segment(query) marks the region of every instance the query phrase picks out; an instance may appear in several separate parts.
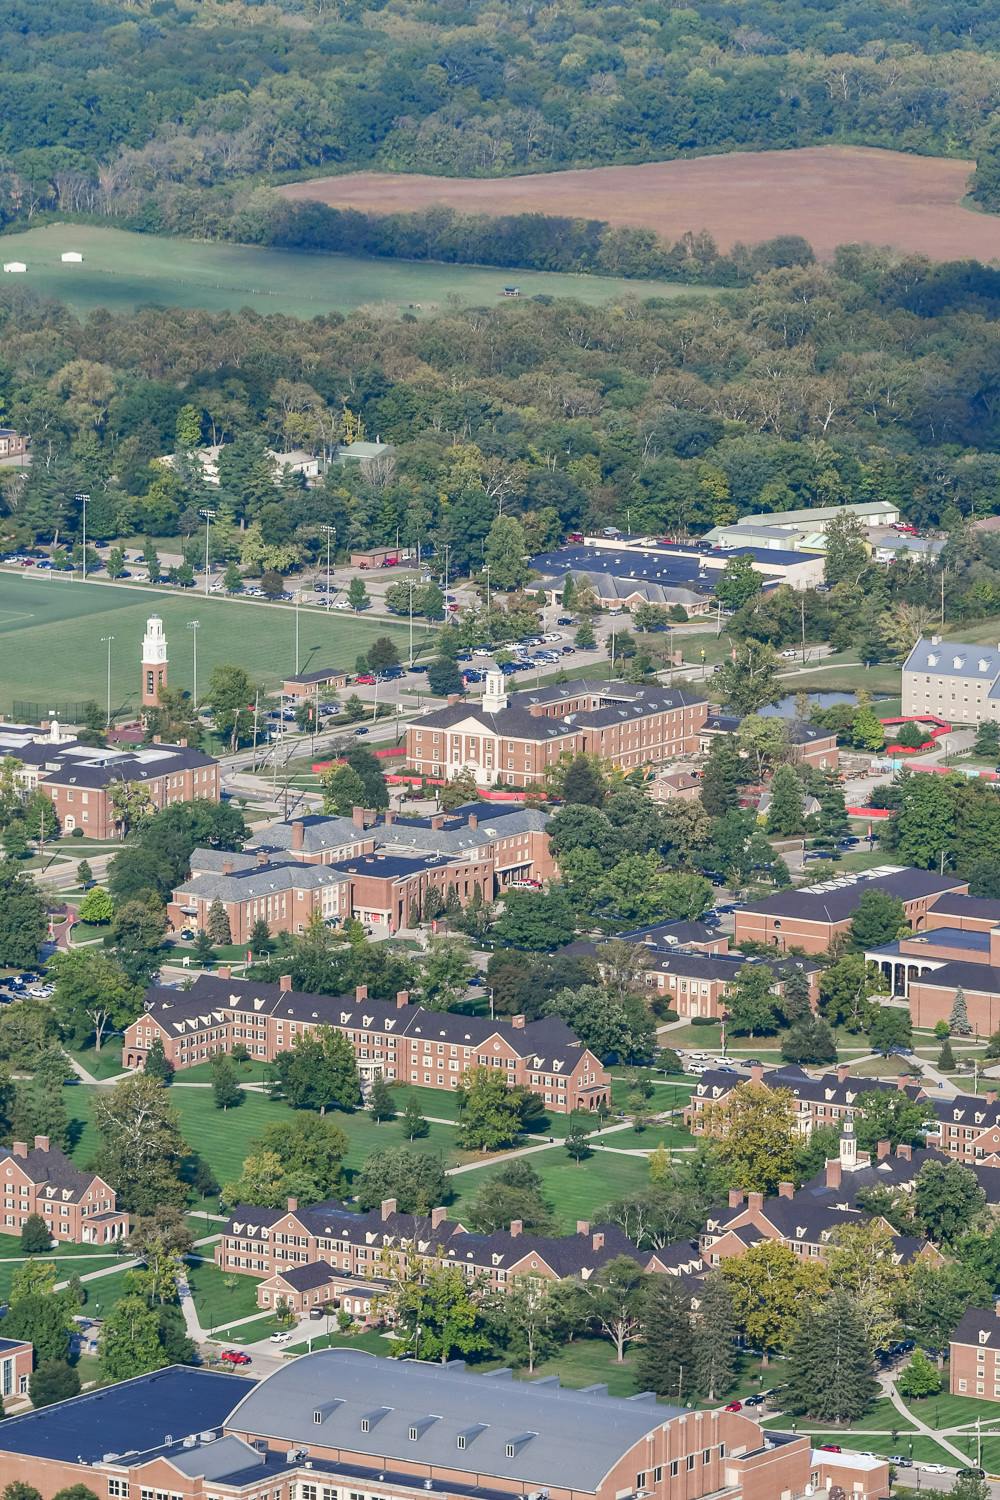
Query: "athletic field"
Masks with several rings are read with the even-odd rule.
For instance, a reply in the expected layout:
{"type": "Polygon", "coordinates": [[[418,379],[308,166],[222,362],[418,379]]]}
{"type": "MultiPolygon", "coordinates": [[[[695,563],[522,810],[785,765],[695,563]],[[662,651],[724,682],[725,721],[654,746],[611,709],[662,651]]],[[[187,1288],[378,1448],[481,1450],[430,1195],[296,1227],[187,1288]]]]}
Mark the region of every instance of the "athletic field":
{"type": "Polygon", "coordinates": [[[332,311],[348,311],[363,304],[384,303],[419,314],[435,311],[452,298],[473,305],[511,304],[502,297],[504,285],[516,284],[524,297],[543,293],[598,304],[628,296],[682,297],[698,290],[663,282],[622,280],[617,278],[314,254],[146,235],[95,225],[58,224],[0,237],[0,260],[25,262],[27,273],[0,275],[4,291],[23,288],[63,301],[80,314],[101,307],[124,312],[145,304],[206,308],[212,312],[250,307],[263,314],[277,313],[306,318],[332,311]],[[62,264],[60,255],[68,250],[83,253],[84,263],[62,264]]]}
{"type": "MultiPolygon", "coordinates": [[[[199,693],[204,694],[212,667],[221,664],[240,664],[268,689],[278,687],[281,678],[295,671],[295,610],[287,605],[233,601],[182,591],[66,581],[58,576],[0,572],[0,712],[10,715],[14,700],[75,702],[93,698],[104,708],[107,689],[107,637],[111,635],[112,708],[136,709],[140,687],[141,642],[147,617],[156,612],[163,620],[168,643],[170,685],[193,688],[193,635],[187,622],[197,619],[199,693]]],[[[299,611],[300,671],[331,665],[354,668],[355,659],[378,635],[389,634],[406,650],[407,628],[384,620],[324,613],[305,609],[299,611]]]]}

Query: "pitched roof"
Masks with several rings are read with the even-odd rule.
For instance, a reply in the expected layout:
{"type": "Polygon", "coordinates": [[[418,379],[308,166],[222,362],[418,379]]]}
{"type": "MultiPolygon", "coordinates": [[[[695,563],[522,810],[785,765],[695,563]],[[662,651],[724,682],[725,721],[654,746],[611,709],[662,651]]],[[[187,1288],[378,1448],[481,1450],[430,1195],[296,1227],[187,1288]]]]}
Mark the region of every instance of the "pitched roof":
{"type": "Polygon", "coordinates": [[[951,1337],[951,1342],[979,1347],[996,1349],[1000,1348],[1000,1317],[995,1306],[987,1309],[970,1307],[965,1312],[951,1337]]]}
{"type": "Polygon", "coordinates": [[[922,638],[913,647],[903,666],[903,673],[919,673],[945,677],[974,678],[990,685],[1000,674],[1000,649],[988,645],[963,643],[951,640],[922,638]]]}
{"type": "Polygon", "coordinates": [[[175,900],[191,897],[211,901],[218,899],[223,903],[253,900],[283,891],[313,890],[346,883],[347,877],[338,866],[304,864],[299,862],[259,864],[255,859],[225,873],[221,871],[194,875],[176,888],[173,894],[175,900]]]}
{"type": "Polygon", "coordinates": [[[915,868],[886,865],[848,875],[843,875],[801,889],[781,891],[757,901],[746,903],[740,910],[762,914],[828,923],[840,922],[851,919],[867,889],[880,889],[906,903],[950,891],[967,883],[958,877],[945,877],[915,868]]]}
{"type": "Polygon", "coordinates": [[[993,921],[1000,925],[1000,900],[988,898],[978,898],[953,892],[949,892],[942,895],[934,904],[934,913],[950,916],[975,918],[993,921]]]}
{"type": "Polygon", "coordinates": [[[439,708],[411,722],[413,730],[445,728],[469,719],[502,737],[539,741],[570,737],[581,731],[704,703],[704,695],[653,685],[634,686],[616,682],[602,682],[580,679],[570,684],[509,694],[507,708],[491,712],[472,702],[462,702],[439,708]],[[591,708],[573,710],[562,717],[531,713],[533,707],[546,708],[585,697],[593,700],[591,708]]]}
{"type": "Polygon", "coordinates": [[[78,1202],[95,1181],[95,1174],[77,1169],[59,1147],[51,1146],[47,1151],[31,1147],[24,1156],[18,1155],[9,1147],[0,1147],[0,1161],[8,1160],[18,1167],[42,1190],[50,1189],[52,1201],[78,1202]]]}

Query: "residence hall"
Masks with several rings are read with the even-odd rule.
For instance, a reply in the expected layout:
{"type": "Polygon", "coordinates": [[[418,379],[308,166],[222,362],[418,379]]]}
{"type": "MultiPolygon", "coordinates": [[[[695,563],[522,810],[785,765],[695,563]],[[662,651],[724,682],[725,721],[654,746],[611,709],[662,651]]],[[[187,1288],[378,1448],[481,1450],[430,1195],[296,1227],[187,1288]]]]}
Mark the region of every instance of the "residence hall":
{"type": "Polygon", "coordinates": [[[949,1341],[949,1387],[951,1394],[974,1397],[1000,1402],[1000,1301],[988,1308],[967,1308],[949,1341]]]}
{"type": "Polygon", "coordinates": [[[834,1072],[812,1077],[795,1063],[766,1069],[760,1064],[754,1063],[744,1067],[709,1068],[701,1075],[685,1110],[685,1121],[694,1134],[706,1134],[706,1113],[714,1106],[722,1104],[733,1089],[748,1082],[790,1093],[797,1128],[802,1135],[809,1136],[816,1127],[832,1125],[842,1127],[853,1120],[861,1098],[866,1093],[902,1090],[913,1100],[924,1100],[923,1087],[902,1076],[892,1082],[851,1075],[848,1064],[839,1064],[834,1072]]]}
{"type": "Polygon", "coordinates": [[[920,930],[866,952],[865,959],[878,964],[893,994],[907,1000],[914,1025],[932,1027],[940,1020],[948,1021],[959,991],[965,998],[969,1019],[975,1034],[990,1035],[1000,1026],[1000,901],[959,895],[946,895],[926,914],[920,930]]]}
{"type": "Polygon", "coordinates": [[[503,1022],[412,1006],[404,990],[392,1002],[370,999],[363,985],[353,995],[329,996],[295,992],[287,975],[276,984],[234,979],[223,973],[199,976],[188,991],[155,986],[147,992],[144,1013],[125,1030],[122,1055],[125,1068],[141,1067],[154,1038],[161,1038],[166,1056],[179,1070],[243,1044],[252,1057],[269,1061],[293,1047],[298,1037],[324,1025],[341,1032],[351,1041],[363,1080],[377,1076],[444,1090],[456,1089],[467,1070],[479,1066],[501,1068],[510,1086],[521,1085],[540,1095],[549,1108],[562,1114],[610,1103],[610,1075],[561,1019],[552,1016],[527,1024],[522,1016],[503,1022]]]}
{"type": "Polygon", "coordinates": [[[275,824],[259,833],[255,845],[243,855],[198,849],[192,854],[190,878],[175,889],[167,915],[175,928],[206,927],[208,910],[217,899],[226,911],[234,943],[245,943],[256,920],[265,919],[271,932],[301,932],[314,914],[333,924],[350,917],[394,932],[422,914],[430,892],[445,900],[453,892],[463,906],[479,891],[489,901],[513,884],[539,885],[556,873],[547,833],[548,814],[521,806],[475,804],[421,818],[403,818],[388,810],[382,817],[358,806],[350,818],[315,815],[275,824]]]}
{"type": "Polygon", "coordinates": [[[156,742],[141,746],[96,747],[83,745],[76,738],[63,736],[58,723],[54,720],[44,732],[30,726],[0,724],[0,759],[13,758],[18,764],[18,781],[29,791],[39,790],[50,798],[64,834],[80,829],[88,836],[99,839],[118,837],[122,826],[113,804],[113,789],[120,784],[142,788],[152,809],[159,810],[173,803],[196,799],[220,800],[219,764],[212,756],[183,744],[172,745],[156,742]]]}
{"type": "MultiPolygon", "coordinates": [[[[794,764],[809,765],[821,770],[835,770],[840,763],[836,732],[796,719],[785,721],[789,759],[794,764]]],[[[718,712],[710,712],[703,724],[699,740],[699,748],[704,755],[709,753],[714,739],[721,734],[733,735],[737,733],[742,722],[739,717],[718,712]]]]}
{"type": "Polygon", "coordinates": [[[911,927],[918,928],[941,896],[968,894],[968,882],[958,876],[944,875],[913,868],[887,864],[860,872],[842,875],[799,889],[782,891],[737,908],[735,915],[734,946],[750,941],[773,945],[782,950],[797,948],[809,954],[825,952],[836,935],[846,934],[864,893],[875,888],[899,899],[911,927]]]}
{"type": "Polygon", "coordinates": [[[95,1173],[76,1169],[60,1148],[52,1146],[47,1136],[36,1135],[32,1146],[16,1140],[11,1146],[0,1148],[0,1179],[3,1185],[3,1227],[6,1234],[18,1234],[29,1216],[38,1215],[43,1219],[54,1241],[85,1245],[114,1245],[128,1237],[129,1216],[117,1208],[115,1191],[95,1173]]]}
{"type": "Polygon", "coordinates": [[[435,779],[448,778],[469,769],[480,786],[501,782],[516,787],[542,783],[546,769],[565,755],[591,753],[625,770],[697,752],[700,730],[709,709],[706,700],[691,693],[662,687],[582,680],[507,695],[504,675],[494,669],[487,671],[486,691],[478,703],[450,696],[447,705],[428,713],[407,725],[406,754],[409,770],[435,779]]]}
{"type": "Polygon", "coordinates": [[[986,721],[1000,722],[1000,646],[961,643],[936,636],[921,639],[914,645],[902,668],[902,712],[903,716],[931,714],[950,722],[971,725],[986,721]]]}
{"type": "Polygon", "coordinates": [[[858,1500],[881,1500],[889,1494],[887,1462],[857,1455],[811,1451],[807,1436],[762,1429],[746,1412],[701,1411],[660,1403],[648,1392],[627,1399],[609,1396],[605,1386],[563,1390],[556,1379],[516,1381],[509,1370],[470,1374],[462,1362],[391,1361],[354,1349],[331,1349],[300,1356],[257,1383],[199,1369],[173,1366],[6,1421],[0,1430],[0,1483],[29,1482],[48,1500],[61,1488],[80,1482],[100,1495],[136,1500],[395,1500],[514,1500],[544,1493],[549,1500],[693,1500],[725,1493],[727,1500],[827,1500],[834,1487],[858,1500]]]}
{"type": "MultiPolygon", "coordinates": [[[[606,941],[625,942],[642,948],[643,969],[640,978],[647,988],[655,990],[681,1018],[718,1018],[724,1013],[726,1000],[731,988],[746,970],[765,964],[772,977],[772,993],[782,996],[786,978],[793,972],[805,973],[809,986],[810,1000],[814,1007],[818,999],[819,964],[803,958],[761,959],[728,952],[728,939],[721,937],[722,949],[680,943],[669,930],[666,937],[644,938],[629,933],[606,941]]],[[[595,959],[599,967],[604,942],[577,941],[564,950],[574,956],[595,959]]],[[[668,927],[698,927],[703,924],[677,924],[668,927]]]]}
{"type": "Polygon", "coordinates": [[[551,1281],[573,1277],[586,1282],[608,1262],[623,1255],[635,1260],[645,1271],[671,1273],[673,1266],[660,1260],[657,1250],[640,1251],[618,1226],[578,1221],[574,1235],[550,1236],[525,1233],[519,1220],[487,1235],[469,1231],[463,1223],[449,1219],[446,1207],[435,1207],[426,1216],[398,1212],[396,1198],[383,1200],[379,1208],[361,1213],[337,1199],[303,1207],[292,1197],[284,1209],[237,1205],[232,1210],[214,1254],[220,1271],[262,1277],[257,1289],[258,1307],[271,1310],[282,1300],[300,1314],[315,1306],[342,1307],[346,1298],[353,1300],[352,1314],[364,1323],[377,1315],[377,1300],[389,1289],[414,1254],[439,1267],[458,1266],[466,1278],[484,1281],[494,1292],[502,1292],[520,1275],[551,1281]]]}

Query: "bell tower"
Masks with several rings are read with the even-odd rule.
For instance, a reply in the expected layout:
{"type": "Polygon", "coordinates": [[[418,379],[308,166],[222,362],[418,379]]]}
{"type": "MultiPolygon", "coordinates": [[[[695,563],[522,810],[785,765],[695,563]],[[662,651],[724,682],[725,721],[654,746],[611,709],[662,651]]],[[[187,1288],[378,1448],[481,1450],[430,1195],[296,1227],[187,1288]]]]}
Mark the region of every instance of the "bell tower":
{"type": "Polygon", "coordinates": [[[142,668],[141,701],[143,707],[154,707],[158,704],[160,688],[166,686],[168,665],[167,646],[162,619],[156,614],[148,618],[142,645],[142,668]]]}
{"type": "Polygon", "coordinates": [[[493,665],[486,673],[485,688],[481,702],[483,710],[488,713],[498,713],[508,707],[508,697],[506,691],[506,680],[504,674],[493,665]]]}

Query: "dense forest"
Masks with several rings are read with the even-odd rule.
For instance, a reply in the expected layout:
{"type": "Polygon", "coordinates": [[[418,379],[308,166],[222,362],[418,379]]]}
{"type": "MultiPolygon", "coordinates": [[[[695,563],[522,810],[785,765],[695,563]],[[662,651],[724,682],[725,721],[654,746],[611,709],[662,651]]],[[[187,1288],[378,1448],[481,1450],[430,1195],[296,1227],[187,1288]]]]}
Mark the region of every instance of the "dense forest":
{"type": "MultiPolygon", "coordinates": [[[[934,153],[973,153],[1000,104],[1000,11],[977,0],[806,3],[802,0],[648,0],[625,6],[570,0],[539,6],[532,0],[388,0],[368,6],[342,0],[67,0],[46,8],[28,0],[1,0],[0,16],[0,151],[4,156],[2,215],[9,220],[47,210],[112,214],[164,229],[222,232],[232,211],[245,206],[255,183],[281,176],[366,165],[441,174],[490,175],[759,147],[780,148],[840,140],[934,153]]],[[[980,181],[984,198],[992,193],[988,168],[980,181]]]]}
{"type": "MultiPolygon", "coordinates": [[[[1000,512],[1000,361],[997,356],[1000,273],[851,250],[829,267],[807,264],[766,270],[744,289],[678,301],[631,299],[600,309],[541,297],[484,309],[447,309],[424,319],[377,308],[300,322],[284,317],[146,308],[126,317],[98,311],[84,321],[18,287],[0,300],[0,399],[5,419],[32,435],[34,462],[28,474],[3,477],[0,528],[11,541],[70,541],[81,526],[73,495],[89,492],[88,537],[180,534],[198,548],[198,507],[209,501],[219,512],[212,543],[245,565],[286,569],[320,554],[326,524],[335,524],[338,546],[419,541],[451,546],[452,568],[478,568],[500,511],[518,557],[555,545],[567,530],[629,524],[635,531],[697,534],[747,512],[871,498],[891,499],[913,520],[951,533],[944,580],[949,618],[972,618],[1000,611],[1000,543],[966,529],[968,518],[1000,512]],[[347,424],[357,430],[393,443],[394,453],[372,465],[332,466],[320,486],[278,480],[264,447],[330,450],[347,424]],[[205,441],[227,443],[220,461],[221,489],[206,491],[193,461],[166,470],[155,458],[205,441]]],[[[934,567],[893,567],[894,588],[915,605],[938,604],[939,579],[934,567]]]]}

